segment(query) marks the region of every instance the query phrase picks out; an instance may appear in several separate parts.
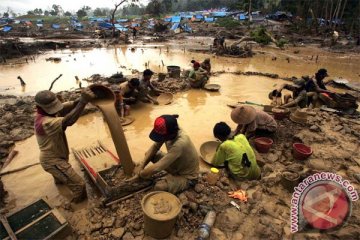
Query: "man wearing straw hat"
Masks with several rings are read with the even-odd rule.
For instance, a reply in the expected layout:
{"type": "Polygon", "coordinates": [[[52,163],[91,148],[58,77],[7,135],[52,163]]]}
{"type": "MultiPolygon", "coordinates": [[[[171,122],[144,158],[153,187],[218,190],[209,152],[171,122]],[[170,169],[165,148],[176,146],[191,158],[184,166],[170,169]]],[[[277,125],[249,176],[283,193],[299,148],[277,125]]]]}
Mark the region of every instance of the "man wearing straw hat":
{"type": "Polygon", "coordinates": [[[252,135],[259,136],[269,136],[276,132],[277,128],[277,124],[274,118],[269,115],[263,111],[259,110],[247,105],[241,105],[234,109],[231,113],[231,118],[234,122],[238,124],[238,125],[235,131],[235,135],[240,133],[245,134],[248,138],[254,136],[252,135]]]}
{"type": "Polygon", "coordinates": [[[149,178],[156,173],[165,170],[168,174],[164,179],[157,182],[155,186],[155,190],[167,191],[173,193],[177,193],[187,189],[187,188],[195,185],[197,181],[199,170],[199,157],[194,145],[188,135],[178,127],[177,119],[178,115],[163,115],[155,119],[154,127],[149,136],[151,140],[155,142],[147,152],[146,152],[144,161],[140,166],[139,178],[149,178]],[[165,143],[168,152],[165,154],[160,151],[161,146],[165,143]],[[153,165],[147,166],[150,161],[154,163],[153,165]]]}
{"type": "Polygon", "coordinates": [[[69,163],[69,151],[68,144],[65,133],[67,127],[71,126],[77,121],[88,102],[96,96],[88,89],[87,89],[82,92],[79,100],[74,102],[70,102],[62,104],[53,92],[46,90],[38,92],[35,97],[37,112],[35,119],[35,133],[40,150],[40,162],[43,169],[52,175],[56,184],[66,184],[73,193],[73,202],[81,202],[86,196],[85,184],[81,177],[77,174],[69,163]]]}
{"type": "Polygon", "coordinates": [[[224,122],[219,122],[214,126],[213,131],[214,136],[222,142],[217,149],[212,161],[213,166],[221,166],[225,164],[229,172],[230,176],[237,180],[254,180],[259,179],[261,172],[259,166],[257,165],[256,158],[255,154],[244,134],[239,134],[234,137],[230,139],[228,138],[231,134],[231,128],[224,122]]]}

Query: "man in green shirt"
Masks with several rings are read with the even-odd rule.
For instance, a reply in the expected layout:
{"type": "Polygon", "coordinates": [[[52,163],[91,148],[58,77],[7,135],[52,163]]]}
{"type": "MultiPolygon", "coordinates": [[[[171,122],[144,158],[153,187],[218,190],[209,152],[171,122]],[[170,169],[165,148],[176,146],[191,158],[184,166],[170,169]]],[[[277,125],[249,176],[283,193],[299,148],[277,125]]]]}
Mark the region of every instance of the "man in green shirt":
{"type": "Polygon", "coordinates": [[[259,179],[261,174],[260,168],[257,164],[255,154],[248,141],[245,136],[246,135],[240,134],[231,139],[228,139],[231,133],[231,129],[225,122],[220,122],[215,125],[213,130],[214,136],[222,142],[219,146],[213,158],[212,163],[215,166],[220,166],[225,164],[229,171],[231,176],[236,180],[244,180],[242,179],[252,180],[259,179]]]}

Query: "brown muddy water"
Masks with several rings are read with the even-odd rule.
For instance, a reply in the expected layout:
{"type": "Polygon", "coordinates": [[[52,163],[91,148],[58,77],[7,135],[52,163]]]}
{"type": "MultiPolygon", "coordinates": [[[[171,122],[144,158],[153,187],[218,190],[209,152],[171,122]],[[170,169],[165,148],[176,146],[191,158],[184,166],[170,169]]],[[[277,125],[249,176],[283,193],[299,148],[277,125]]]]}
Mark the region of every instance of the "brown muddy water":
{"type": "MultiPolygon", "coordinates": [[[[155,72],[165,72],[166,68],[162,67],[162,59],[165,65],[178,65],[183,68],[187,68],[191,59],[201,60],[209,56],[205,54],[197,54],[170,47],[169,53],[165,46],[149,47],[145,45],[136,47],[135,53],[131,51],[129,46],[87,50],[67,50],[47,53],[36,58],[36,62],[20,65],[0,66],[0,90],[6,88],[14,88],[0,93],[18,95],[27,94],[34,95],[38,90],[48,89],[51,81],[59,75],[63,74],[62,78],[55,83],[54,91],[76,88],[75,75],[84,78],[96,73],[108,75],[121,71],[125,74],[130,74],[132,69],[143,71],[147,62],[155,72]],[[26,89],[23,93],[17,78],[19,74],[27,83],[26,89]],[[47,57],[62,57],[61,63],[45,62],[47,57]]],[[[269,91],[284,82],[263,77],[222,74],[210,78],[209,82],[221,85],[220,92],[209,92],[202,90],[193,90],[175,94],[173,102],[169,105],[161,106],[156,106],[149,104],[139,104],[133,107],[130,115],[136,119],[131,125],[124,127],[124,131],[132,158],[136,162],[142,161],[145,153],[152,143],[148,136],[152,128],[155,118],[163,114],[179,114],[179,124],[189,135],[198,149],[203,142],[213,140],[212,131],[214,124],[220,121],[226,121],[230,126],[235,127],[230,118],[230,108],[225,105],[245,100],[264,104],[270,103],[267,97],[269,91]]],[[[360,84],[358,64],[360,57],[356,56],[326,53],[316,48],[300,48],[283,51],[268,49],[257,49],[265,54],[257,54],[254,58],[242,59],[219,57],[211,57],[213,71],[256,71],[274,73],[284,76],[291,76],[312,75],[318,68],[326,67],[333,78],[340,76],[360,84]],[[319,55],[319,61],[309,60],[309,54],[319,55]],[[293,50],[300,50],[300,54],[293,54],[293,50]],[[270,60],[276,54],[277,61],[270,60]],[[290,64],[285,58],[290,56],[290,64]]],[[[55,185],[50,174],[46,173],[40,166],[35,166],[21,172],[3,177],[4,185],[9,194],[9,201],[8,208],[12,211],[24,206],[42,197],[48,198],[55,207],[69,200],[70,192],[64,187],[59,187],[55,185]]],[[[109,130],[100,112],[80,118],[76,124],[66,130],[70,148],[82,148],[89,145],[93,145],[99,140],[116,153],[109,130]]],[[[5,170],[10,170],[39,161],[39,152],[35,136],[16,144],[16,149],[19,153],[5,170]]],[[[77,162],[71,154],[70,161],[76,171],[83,175],[77,162]]]]}

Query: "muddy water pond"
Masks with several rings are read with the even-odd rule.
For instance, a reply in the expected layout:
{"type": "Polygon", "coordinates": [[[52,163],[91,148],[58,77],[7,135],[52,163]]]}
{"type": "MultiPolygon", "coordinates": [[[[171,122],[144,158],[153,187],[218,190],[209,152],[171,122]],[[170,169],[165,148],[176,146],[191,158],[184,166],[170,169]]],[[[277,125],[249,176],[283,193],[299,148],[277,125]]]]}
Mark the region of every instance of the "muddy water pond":
{"type": "MultiPolygon", "coordinates": [[[[0,66],[0,90],[8,87],[13,89],[1,92],[16,95],[28,94],[32,95],[40,90],[48,88],[52,80],[62,73],[63,77],[55,84],[54,91],[64,90],[77,87],[74,75],[84,78],[96,73],[108,75],[121,71],[125,74],[130,74],[133,68],[141,71],[145,69],[145,63],[149,63],[150,67],[157,72],[167,71],[162,65],[161,59],[165,65],[179,65],[183,68],[188,67],[191,59],[203,59],[209,55],[191,53],[180,49],[170,49],[169,54],[165,46],[154,48],[155,47],[138,46],[134,52],[128,47],[123,46],[114,48],[72,51],[68,50],[48,53],[37,57],[35,62],[22,65],[0,66]],[[17,79],[18,74],[28,83],[26,89],[23,93],[17,79]],[[46,62],[45,58],[57,56],[62,58],[61,63],[46,62]]],[[[138,163],[152,143],[148,136],[151,130],[156,117],[163,114],[179,114],[179,125],[189,134],[197,149],[206,141],[213,140],[212,131],[214,124],[220,121],[226,121],[230,126],[235,127],[230,118],[230,108],[225,105],[245,100],[265,104],[269,103],[267,96],[269,91],[284,82],[263,77],[220,74],[210,78],[210,83],[221,84],[220,92],[209,92],[202,90],[193,90],[175,94],[173,102],[169,105],[161,106],[156,106],[149,104],[139,104],[134,106],[131,111],[131,116],[137,120],[130,125],[123,128],[133,160],[138,163]]],[[[212,57],[213,71],[256,71],[276,73],[282,76],[300,76],[306,74],[313,74],[319,67],[327,67],[331,76],[340,76],[359,83],[359,70],[356,64],[359,60],[359,56],[350,56],[346,58],[342,55],[324,53],[314,49],[321,56],[318,64],[305,59],[308,55],[308,49],[301,49],[299,54],[293,55],[293,49],[281,52],[271,49],[267,49],[265,54],[258,54],[252,59],[240,59],[217,57],[212,57]],[[278,61],[272,61],[271,56],[278,53],[278,61]],[[291,55],[290,64],[285,58],[285,54],[291,55]]],[[[48,198],[54,206],[63,204],[71,196],[66,188],[55,185],[51,176],[38,165],[18,173],[2,177],[9,196],[8,208],[14,210],[26,205],[41,197],[48,198]]],[[[116,152],[112,142],[110,132],[100,112],[80,118],[75,125],[67,129],[67,134],[70,148],[80,148],[94,144],[100,139],[111,151],[116,152]]],[[[15,148],[19,153],[6,170],[13,169],[39,161],[39,152],[35,137],[34,136],[24,141],[17,143],[15,148]]],[[[83,175],[77,162],[71,154],[70,161],[76,171],[83,175]]],[[[90,186],[90,198],[94,197],[90,186]]]]}

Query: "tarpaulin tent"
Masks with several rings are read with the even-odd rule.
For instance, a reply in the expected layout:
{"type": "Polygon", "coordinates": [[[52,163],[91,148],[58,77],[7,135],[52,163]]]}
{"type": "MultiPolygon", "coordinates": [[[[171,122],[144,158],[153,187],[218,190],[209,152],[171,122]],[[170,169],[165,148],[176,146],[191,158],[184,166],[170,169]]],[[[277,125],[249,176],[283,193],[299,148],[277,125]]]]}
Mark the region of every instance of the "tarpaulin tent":
{"type": "Polygon", "coordinates": [[[215,18],[205,18],[205,22],[215,22],[215,18]]]}
{"type": "Polygon", "coordinates": [[[247,18],[248,17],[244,14],[240,14],[239,16],[239,20],[246,20],[247,18]]]}
{"type": "Polygon", "coordinates": [[[129,21],[128,19],[117,19],[116,21],[119,23],[125,23],[129,21]]]}
{"type": "Polygon", "coordinates": [[[213,12],[211,15],[214,17],[226,17],[227,16],[227,12],[213,12]]]}
{"type": "Polygon", "coordinates": [[[173,16],[171,20],[172,23],[180,23],[181,21],[181,17],[179,16],[173,16]]]}
{"type": "Polygon", "coordinates": [[[42,28],[43,26],[43,24],[42,23],[38,23],[35,25],[39,28],[42,28]]]}
{"type": "Polygon", "coordinates": [[[112,29],[112,24],[111,23],[101,22],[99,24],[98,22],[98,27],[100,27],[102,29],[112,29]]]}
{"type": "Polygon", "coordinates": [[[174,31],[178,28],[179,28],[180,23],[174,23],[171,28],[170,30],[174,31]]]}
{"type": "Polygon", "coordinates": [[[54,29],[60,29],[60,25],[58,24],[52,24],[52,26],[50,26],[54,29]]]}
{"type": "Polygon", "coordinates": [[[10,26],[4,26],[2,30],[4,32],[8,32],[12,30],[12,27],[10,26]]]}
{"type": "Polygon", "coordinates": [[[172,21],[172,17],[167,17],[169,18],[165,18],[164,21],[167,22],[171,22],[172,21]]]}
{"type": "Polygon", "coordinates": [[[140,27],[140,24],[138,23],[133,23],[132,22],[131,27],[140,27]]]}
{"type": "Polygon", "coordinates": [[[201,20],[204,19],[204,16],[199,14],[198,13],[195,17],[195,19],[201,20]]]}
{"type": "Polygon", "coordinates": [[[117,30],[125,32],[125,31],[129,31],[127,30],[129,29],[119,24],[116,24],[114,25],[117,30]]]}

